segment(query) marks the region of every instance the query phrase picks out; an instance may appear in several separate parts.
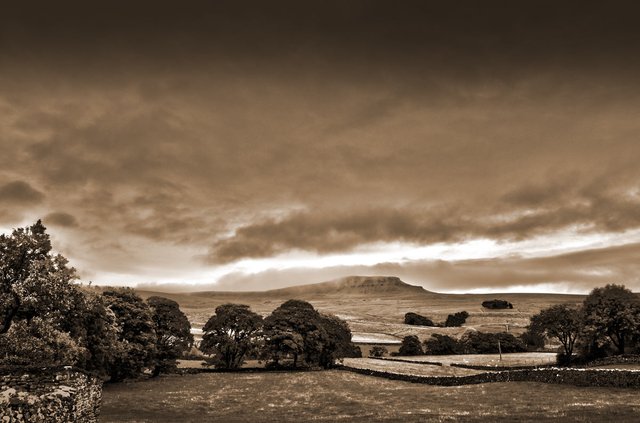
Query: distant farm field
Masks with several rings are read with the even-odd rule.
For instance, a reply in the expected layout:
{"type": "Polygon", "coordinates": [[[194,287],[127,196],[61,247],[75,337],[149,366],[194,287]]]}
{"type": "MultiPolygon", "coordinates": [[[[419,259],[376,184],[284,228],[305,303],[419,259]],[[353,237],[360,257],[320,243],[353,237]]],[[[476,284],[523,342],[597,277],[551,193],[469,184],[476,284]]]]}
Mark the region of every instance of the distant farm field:
{"type": "Polygon", "coordinates": [[[104,386],[101,422],[162,422],[302,422],[306,421],[345,422],[365,421],[369,422],[456,421],[482,422],[493,421],[600,421],[637,422],[640,417],[640,399],[636,389],[591,388],[535,383],[499,383],[450,387],[431,386],[384,379],[335,370],[314,372],[228,373],[209,373],[181,376],[166,376],[153,380],[104,386]]]}

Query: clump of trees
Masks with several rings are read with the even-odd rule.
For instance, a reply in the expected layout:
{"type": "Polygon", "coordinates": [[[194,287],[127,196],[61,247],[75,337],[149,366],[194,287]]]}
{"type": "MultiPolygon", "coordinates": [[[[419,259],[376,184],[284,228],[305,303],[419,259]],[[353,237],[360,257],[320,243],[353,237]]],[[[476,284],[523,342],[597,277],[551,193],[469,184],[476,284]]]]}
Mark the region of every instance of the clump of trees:
{"type": "Polygon", "coordinates": [[[492,299],[494,300],[490,300],[484,301],[483,300],[482,305],[484,308],[493,309],[513,309],[513,304],[505,300],[499,299],[492,299]]]}
{"type": "Polygon", "coordinates": [[[505,353],[522,352],[527,350],[526,346],[520,339],[509,333],[504,332],[500,333],[488,333],[472,331],[466,333],[459,339],[446,335],[434,334],[428,339],[424,343],[425,354],[436,355],[467,354],[489,354],[501,352],[505,353]]]}
{"type": "Polygon", "coordinates": [[[453,314],[449,314],[445,322],[441,323],[435,323],[432,319],[413,312],[409,312],[405,314],[404,319],[404,323],[410,325],[424,326],[437,327],[458,327],[463,325],[466,321],[469,316],[468,312],[463,311],[453,314]]]}
{"type": "Polygon", "coordinates": [[[531,318],[526,336],[531,337],[537,336],[555,340],[561,345],[557,363],[569,365],[576,361],[588,361],[606,356],[624,354],[630,352],[640,353],[640,298],[622,285],[610,284],[592,290],[580,306],[556,305],[542,310],[531,318]]]}
{"type": "Polygon", "coordinates": [[[373,346],[370,350],[369,355],[373,357],[383,357],[389,354],[388,350],[386,347],[377,345],[379,346],[373,346]]]}
{"type": "Polygon", "coordinates": [[[424,353],[422,346],[418,337],[414,335],[410,335],[404,337],[401,345],[397,355],[402,356],[410,356],[423,355],[424,353]]]}
{"type": "Polygon", "coordinates": [[[289,300],[282,304],[264,319],[245,305],[229,304],[219,306],[205,326],[201,350],[211,356],[210,363],[218,368],[238,369],[248,357],[262,357],[273,367],[318,367],[329,368],[334,366],[336,360],[347,357],[361,357],[360,349],[351,342],[352,334],[346,322],[336,316],[319,313],[310,303],[299,300],[289,300]]]}
{"type": "Polygon", "coordinates": [[[0,364],[21,365],[73,365],[114,381],[138,376],[147,371],[156,375],[175,367],[175,362],[187,346],[193,342],[188,321],[175,302],[157,297],[146,302],[130,289],[108,289],[101,294],[84,289],[76,283],[76,272],[62,255],[53,253],[49,235],[40,220],[32,226],[16,229],[9,235],[0,235],[0,364]]]}

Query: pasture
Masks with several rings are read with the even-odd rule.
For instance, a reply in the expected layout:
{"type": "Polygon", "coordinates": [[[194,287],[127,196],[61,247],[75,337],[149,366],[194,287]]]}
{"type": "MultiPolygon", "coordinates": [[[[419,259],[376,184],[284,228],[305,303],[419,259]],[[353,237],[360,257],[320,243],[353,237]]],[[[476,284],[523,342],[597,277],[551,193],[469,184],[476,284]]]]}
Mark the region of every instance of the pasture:
{"type": "Polygon", "coordinates": [[[304,421],[349,422],[361,421],[376,422],[453,421],[472,422],[501,421],[505,422],[598,421],[637,422],[640,415],[640,401],[637,390],[604,388],[591,388],[535,383],[498,383],[449,387],[433,386],[396,381],[334,370],[309,372],[207,373],[184,376],[167,376],[140,382],[106,385],[104,390],[101,423],[135,422],[141,423],[210,422],[300,422],[304,421]]]}

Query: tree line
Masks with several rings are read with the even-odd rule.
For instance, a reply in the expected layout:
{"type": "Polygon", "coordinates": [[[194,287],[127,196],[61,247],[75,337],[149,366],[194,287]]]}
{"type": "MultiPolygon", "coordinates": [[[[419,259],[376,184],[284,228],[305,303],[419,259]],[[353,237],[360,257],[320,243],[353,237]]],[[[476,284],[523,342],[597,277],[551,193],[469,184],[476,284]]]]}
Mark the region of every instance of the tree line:
{"type": "MultiPolygon", "coordinates": [[[[43,224],[39,221],[32,226],[15,229],[10,235],[0,234],[0,365],[34,365],[43,366],[72,365],[115,382],[149,373],[155,376],[175,370],[177,359],[194,346],[190,323],[176,301],[156,296],[144,300],[131,288],[108,288],[100,292],[76,284],[77,274],[62,255],[53,253],[50,238],[43,224]]],[[[278,367],[288,360],[293,365],[331,367],[337,358],[357,355],[359,351],[351,342],[351,333],[345,321],[333,316],[319,313],[309,303],[290,299],[265,319],[250,310],[248,306],[229,304],[218,307],[205,326],[201,349],[210,356],[209,361],[218,368],[237,369],[248,356],[263,359],[278,367]]]]}

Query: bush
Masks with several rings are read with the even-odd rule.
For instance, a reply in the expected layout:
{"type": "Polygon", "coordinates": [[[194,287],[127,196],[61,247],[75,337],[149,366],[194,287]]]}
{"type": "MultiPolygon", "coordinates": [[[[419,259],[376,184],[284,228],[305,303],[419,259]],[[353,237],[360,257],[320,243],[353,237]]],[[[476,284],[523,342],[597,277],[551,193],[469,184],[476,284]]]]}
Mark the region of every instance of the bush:
{"type": "Polygon", "coordinates": [[[428,326],[437,326],[432,320],[426,317],[412,312],[405,313],[404,323],[409,325],[428,326]]]}
{"type": "Polygon", "coordinates": [[[466,351],[465,343],[447,335],[434,334],[424,342],[425,350],[425,354],[438,355],[464,354],[466,351]]]}
{"type": "Polygon", "coordinates": [[[402,344],[397,355],[402,356],[408,356],[423,355],[424,353],[420,342],[417,336],[413,335],[403,337],[402,344]]]}
{"type": "Polygon", "coordinates": [[[382,357],[388,355],[388,351],[386,347],[382,346],[375,346],[371,348],[370,353],[369,355],[375,357],[382,357]]]}
{"type": "Polygon", "coordinates": [[[503,353],[524,352],[526,351],[526,347],[522,341],[509,333],[493,333],[469,332],[463,336],[462,340],[465,344],[466,348],[469,353],[486,354],[498,353],[500,351],[498,347],[498,342],[500,342],[500,348],[503,353]]]}
{"type": "Polygon", "coordinates": [[[452,315],[450,314],[447,318],[444,325],[446,327],[459,327],[463,325],[466,321],[466,320],[469,316],[468,312],[464,311],[461,311],[456,313],[452,315]]]}
{"type": "Polygon", "coordinates": [[[509,302],[505,300],[495,299],[491,300],[488,300],[481,303],[484,308],[495,309],[512,309],[513,305],[509,302]]]}

